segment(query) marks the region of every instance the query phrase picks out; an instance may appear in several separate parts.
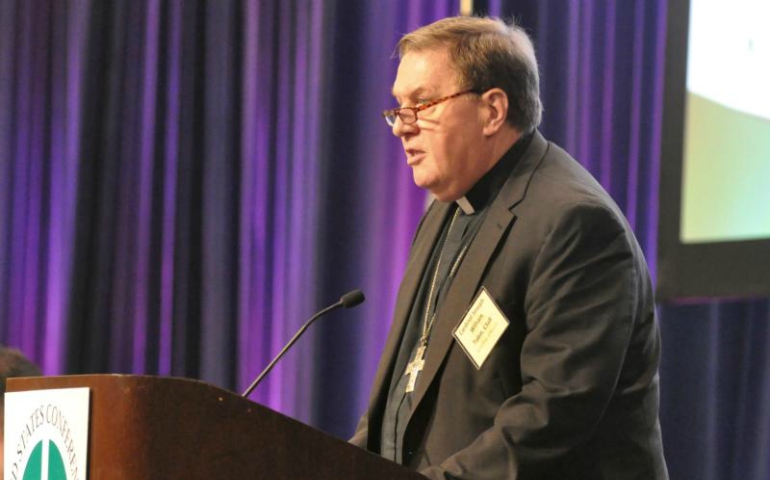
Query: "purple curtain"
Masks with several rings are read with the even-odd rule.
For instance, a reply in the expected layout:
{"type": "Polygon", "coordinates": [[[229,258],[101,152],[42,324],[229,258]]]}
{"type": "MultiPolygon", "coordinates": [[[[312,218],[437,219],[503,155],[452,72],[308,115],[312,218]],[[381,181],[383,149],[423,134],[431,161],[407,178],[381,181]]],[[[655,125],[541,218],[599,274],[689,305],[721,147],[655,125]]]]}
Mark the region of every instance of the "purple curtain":
{"type": "Polygon", "coordinates": [[[315,325],[262,384],[253,399],[341,436],[348,435],[365,404],[413,231],[425,204],[425,194],[413,186],[398,143],[378,114],[393,104],[389,92],[397,64],[390,56],[401,33],[459,11],[459,0],[350,2],[314,1],[76,0],[72,2],[0,0],[0,342],[17,346],[42,365],[46,374],[124,372],[196,377],[240,392],[312,313],[354,288],[362,288],[369,298],[363,306],[315,325]]]}
{"type": "Polygon", "coordinates": [[[87,8],[71,9],[61,2],[13,2],[3,0],[0,4],[0,341],[19,347],[37,361],[46,372],[62,373],[67,352],[66,336],[75,224],[80,148],[79,124],[86,38],[89,13],[87,8]]]}
{"type": "MultiPolygon", "coordinates": [[[[594,174],[624,210],[639,239],[654,275],[655,271],[658,208],[667,208],[658,201],[667,0],[606,1],[602,0],[476,0],[476,7],[491,14],[518,18],[534,37],[540,61],[544,117],[542,128],[545,136],[566,148],[594,174]]],[[[738,301],[704,300],[687,305],[665,304],[659,306],[663,343],[661,371],[661,417],[665,450],[671,478],[767,480],[770,476],[770,375],[770,353],[770,302],[767,298],[738,301]]]]}
{"type": "MultiPolygon", "coordinates": [[[[0,342],[21,348],[49,373],[129,372],[194,377],[240,392],[310,315],[352,288],[363,288],[368,300],[355,310],[339,312],[312,327],[254,395],[253,399],[339,436],[348,436],[366,402],[414,228],[425,205],[425,193],[414,187],[399,145],[378,114],[393,105],[389,92],[398,63],[391,55],[401,33],[459,11],[459,0],[300,1],[102,0],[0,0],[0,342]]],[[[659,158],[666,1],[476,0],[477,9],[508,17],[514,14],[534,37],[541,64],[545,135],[567,149],[591,170],[626,211],[654,271],[657,225],[659,158]]],[[[672,478],[765,479],[770,473],[770,354],[770,310],[767,299],[660,306],[664,345],[661,373],[664,440],[672,478]]]]}

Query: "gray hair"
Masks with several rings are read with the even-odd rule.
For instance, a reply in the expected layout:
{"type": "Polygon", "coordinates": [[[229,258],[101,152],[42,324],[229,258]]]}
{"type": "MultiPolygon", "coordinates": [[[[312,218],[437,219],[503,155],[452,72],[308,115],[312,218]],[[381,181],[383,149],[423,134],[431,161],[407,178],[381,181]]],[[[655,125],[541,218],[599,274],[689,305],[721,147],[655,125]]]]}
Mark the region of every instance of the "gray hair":
{"type": "Polygon", "coordinates": [[[447,47],[464,87],[482,92],[494,88],[500,88],[506,93],[509,103],[507,122],[525,133],[534,129],[541,123],[542,107],[539,90],[539,76],[537,62],[532,42],[524,30],[513,23],[507,24],[498,18],[462,17],[449,17],[420,28],[402,37],[397,46],[400,59],[408,52],[436,49],[447,47]]]}

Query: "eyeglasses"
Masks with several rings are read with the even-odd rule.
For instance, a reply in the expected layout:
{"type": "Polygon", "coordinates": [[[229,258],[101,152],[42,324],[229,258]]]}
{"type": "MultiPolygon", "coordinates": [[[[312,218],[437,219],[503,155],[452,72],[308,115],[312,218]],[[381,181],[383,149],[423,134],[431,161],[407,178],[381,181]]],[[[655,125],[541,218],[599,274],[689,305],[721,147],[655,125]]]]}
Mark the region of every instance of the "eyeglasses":
{"type": "Polygon", "coordinates": [[[415,107],[404,107],[396,108],[384,111],[382,114],[390,128],[394,126],[397,118],[401,119],[402,123],[407,124],[413,124],[418,120],[417,113],[424,110],[451,99],[469,93],[479,93],[474,89],[463,91],[434,100],[430,102],[419,105],[415,107]]]}

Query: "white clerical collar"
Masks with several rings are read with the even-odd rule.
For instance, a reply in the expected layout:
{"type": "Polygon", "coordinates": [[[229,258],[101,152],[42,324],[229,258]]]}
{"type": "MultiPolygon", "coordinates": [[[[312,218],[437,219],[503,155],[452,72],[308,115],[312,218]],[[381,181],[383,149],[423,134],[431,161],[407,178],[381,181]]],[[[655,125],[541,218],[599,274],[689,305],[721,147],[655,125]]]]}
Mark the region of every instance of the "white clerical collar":
{"type": "Polygon", "coordinates": [[[462,209],[463,213],[467,215],[471,215],[475,213],[475,209],[469,200],[464,196],[456,200],[456,202],[461,209],[462,209]]]}

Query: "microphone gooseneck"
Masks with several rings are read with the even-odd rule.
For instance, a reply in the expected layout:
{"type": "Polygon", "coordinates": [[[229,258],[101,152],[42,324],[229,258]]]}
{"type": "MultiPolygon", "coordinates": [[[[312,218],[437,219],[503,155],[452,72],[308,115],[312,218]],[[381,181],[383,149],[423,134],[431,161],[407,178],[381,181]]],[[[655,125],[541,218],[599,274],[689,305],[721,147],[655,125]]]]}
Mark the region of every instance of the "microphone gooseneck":
{"type": "Polygon", "coordinates": [[[311,317],[295,334],[276,356],[251,384],[242,395],[246,399],[263,379],[272,369],[278,361],[299,338],[315,320],[332,311],[341,308],[351,308],[357,306],[366,299],[362,291],[357,289],[347,293],[341,297],[339,301],[321,310],[311,317]]]}

